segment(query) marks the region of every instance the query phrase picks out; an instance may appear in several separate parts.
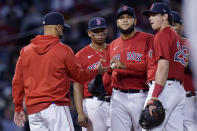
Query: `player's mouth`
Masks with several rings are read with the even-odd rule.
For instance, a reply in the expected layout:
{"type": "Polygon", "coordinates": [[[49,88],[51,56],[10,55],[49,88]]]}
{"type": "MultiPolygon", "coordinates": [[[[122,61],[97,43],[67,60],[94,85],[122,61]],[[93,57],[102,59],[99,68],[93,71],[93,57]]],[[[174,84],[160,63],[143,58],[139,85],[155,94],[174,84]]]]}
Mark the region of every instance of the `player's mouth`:
{"type": "Polygon", "coordinates": [[[103,41],[103,39],[101,38],[96,39],[99,41],[103,41]]]}
{"type": "Polygon", "coordinates": [[[128,26],[130,24],[123,24],[123,26],[128,26]]]}

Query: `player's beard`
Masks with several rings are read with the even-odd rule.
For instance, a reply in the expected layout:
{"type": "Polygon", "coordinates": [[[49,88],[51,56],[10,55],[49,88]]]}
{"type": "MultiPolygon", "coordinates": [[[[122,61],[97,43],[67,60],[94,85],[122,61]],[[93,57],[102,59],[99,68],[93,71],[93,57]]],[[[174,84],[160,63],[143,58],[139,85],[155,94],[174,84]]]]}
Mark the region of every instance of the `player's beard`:
{"type": "Polygon", "coordinates": [[[125,34],[129,34],[133,32],[135,27],[134,23],[132,26],[131,26],[126,30],[123,29],[119,27],[118,28],[121,33],[127,35],[125,34]]]}

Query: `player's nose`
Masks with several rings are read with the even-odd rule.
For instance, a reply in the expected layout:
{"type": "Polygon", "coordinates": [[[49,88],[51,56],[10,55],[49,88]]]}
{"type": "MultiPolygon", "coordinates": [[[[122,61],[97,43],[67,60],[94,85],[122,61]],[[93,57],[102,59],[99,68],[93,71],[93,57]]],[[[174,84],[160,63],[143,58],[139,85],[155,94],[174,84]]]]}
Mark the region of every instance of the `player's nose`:
{"type": "Polygon", "coordinates": [[[150,23],[151,22],[153,17],[151,15],[149,18],[150,23]]]}

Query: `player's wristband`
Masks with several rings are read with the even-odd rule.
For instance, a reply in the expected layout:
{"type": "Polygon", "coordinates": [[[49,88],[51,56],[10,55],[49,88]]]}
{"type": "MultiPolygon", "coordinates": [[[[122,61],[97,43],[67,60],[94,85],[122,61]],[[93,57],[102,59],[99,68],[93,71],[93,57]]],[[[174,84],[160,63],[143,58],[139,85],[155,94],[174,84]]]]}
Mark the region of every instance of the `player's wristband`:
{"type": "Polygon", "coordinates": [[[164,87],[156,83],[155,82],[154,90],[152,96],[153,97],[158,97],[161,92],[162,91],[164,87]]]}

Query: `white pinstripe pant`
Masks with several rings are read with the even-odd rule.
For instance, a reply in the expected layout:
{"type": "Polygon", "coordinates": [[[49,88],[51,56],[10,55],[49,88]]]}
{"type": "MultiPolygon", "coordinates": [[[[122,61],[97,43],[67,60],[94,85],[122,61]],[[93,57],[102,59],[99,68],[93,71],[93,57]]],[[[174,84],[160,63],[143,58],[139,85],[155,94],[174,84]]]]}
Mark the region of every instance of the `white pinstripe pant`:
{"type": "Polygon", "coordinates": [[[30,128],[31,131],[74,131],[74,128],[72,120],[68,106],[58,106],[54,104],[51,104],[49,107],[41,111],[34,114],[28,115],[30,128]]]}

